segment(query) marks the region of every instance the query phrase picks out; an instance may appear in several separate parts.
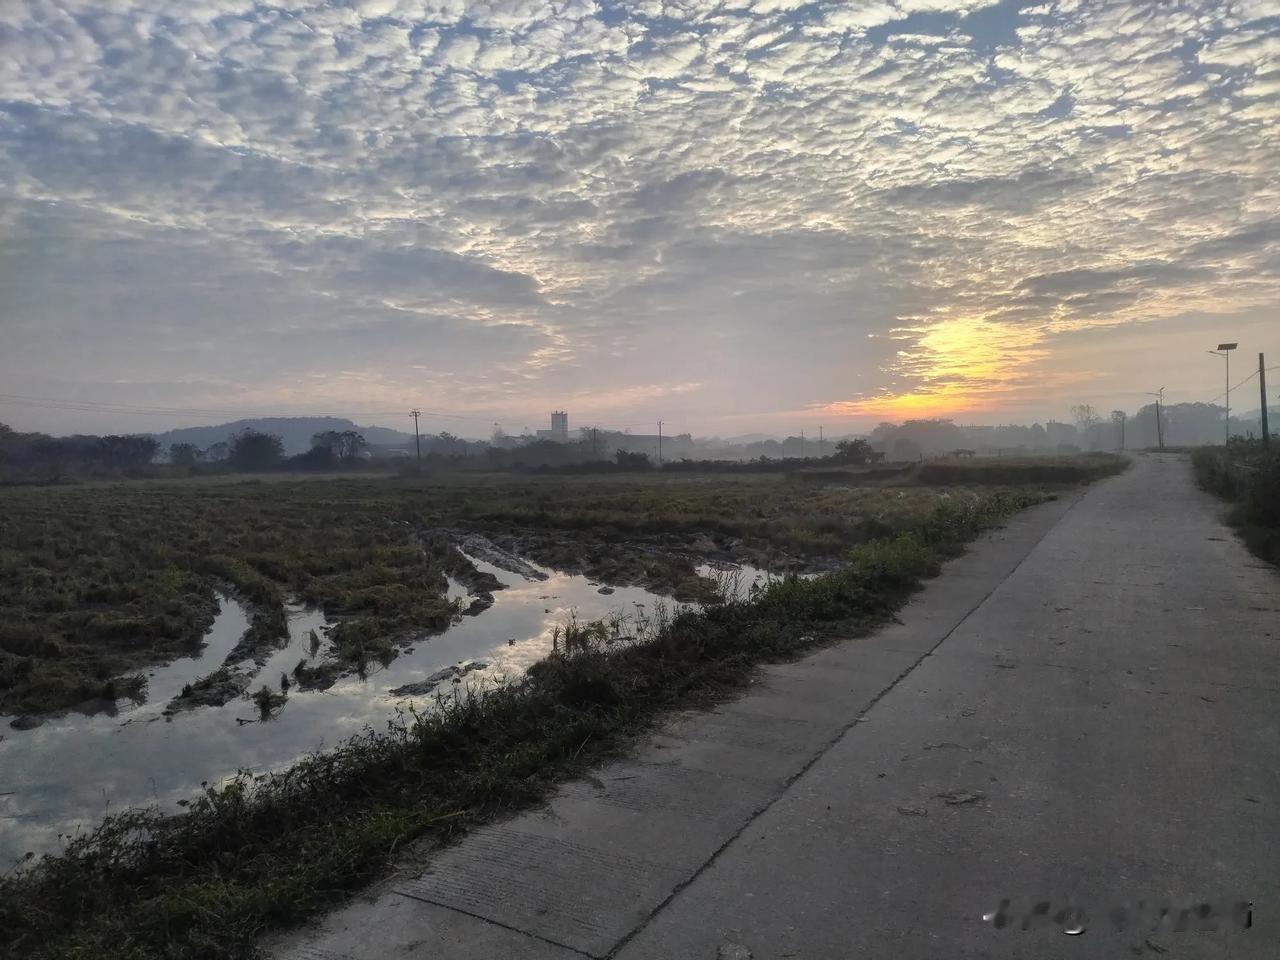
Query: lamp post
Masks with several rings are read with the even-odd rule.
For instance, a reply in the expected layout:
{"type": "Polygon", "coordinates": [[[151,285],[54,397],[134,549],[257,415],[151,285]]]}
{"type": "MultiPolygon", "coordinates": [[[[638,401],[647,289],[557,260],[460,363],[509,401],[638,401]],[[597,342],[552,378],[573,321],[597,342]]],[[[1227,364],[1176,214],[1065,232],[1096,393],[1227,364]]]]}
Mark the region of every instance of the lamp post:
{"type": "Polygon", "coordinates": [[[1225,405],[1226,413],[1224,425],[1224,448],[1229,445],[1230,429],[1229,421],[1230,415],[1230,387],[1229,364],[1229,353],[1239,345],[1234,342],[1229,343],[1220,343],[1216,350],[1206,351],[1212,354],[1223,357],[1226,362],[1225,368],[1226,380],[1225,405]]]}

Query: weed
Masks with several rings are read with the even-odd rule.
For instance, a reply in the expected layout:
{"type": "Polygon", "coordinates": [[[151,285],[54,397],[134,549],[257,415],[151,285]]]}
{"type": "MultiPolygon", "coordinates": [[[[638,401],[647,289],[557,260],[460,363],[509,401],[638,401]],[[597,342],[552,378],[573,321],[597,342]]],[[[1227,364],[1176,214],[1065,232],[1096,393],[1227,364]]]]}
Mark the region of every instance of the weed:
{"type": "Polygon", "coordinates": [[[1267,448],[1259,441],[1234,440],[1230,448],[1214,447],[1200,448],[1192,452],[1192,465],[1199,485],[1233,504],[1228,513],[1228,521],[1237,529],[1247,546],[1258,556],[1280,566],[1280,444],[1267,448]]]}

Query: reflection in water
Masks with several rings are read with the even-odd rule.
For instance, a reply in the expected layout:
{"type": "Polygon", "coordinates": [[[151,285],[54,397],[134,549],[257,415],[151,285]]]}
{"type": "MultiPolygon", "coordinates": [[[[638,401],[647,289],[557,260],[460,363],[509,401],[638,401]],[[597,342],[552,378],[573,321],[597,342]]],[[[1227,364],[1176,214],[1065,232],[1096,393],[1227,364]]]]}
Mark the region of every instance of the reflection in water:
{"type": "MultiPolygon", "coordinates": [[[[256,773],[283,768],[309,752],[330,747],[367,727],[380,728],[401,708],[430,701],[433,691],[412,697],[393,697],[391,689],[422,682],[446,666],[469,660],[486,660],[488,668],[468,675],[466,683],[514,678],[549,652],[553,630],[573,613],[580,620],[603,618],[663,601],[642,588],[620,587],[606,596],[587,578],[549,571],[547,580],[529,581],[479,560],[475,566],[498,577],[507,587],[495,593],[495,604],[477,617],[465,617],[441,635],[423,639],[384,668],[373,663],[365,679],[347,676],[325,691],[289,690],[287,701],[268,722],[238,722],[258,719],[259,711],[247,698],[239,698],[220,708],[201,708],[165,717],[162,709],[184,686],[218,667],[249,625],[243,609],[226,599],[200,656],[178,660],[149,674],[148,700],[139,706],[121,702],[117,716],[68,714],[27,732],[12,731],[5,716],[0,724],[0,871],[29,852],[56,852],[59,835],[90,829],[106,814],[149,803],[175,810],[205,782],[215,783],[241,769],[256,773]]],[[[325,618],[316,611],[290,609],[290,642],[268,660],[250,690],[265,684],[279,690],[281,676],[312,655],[312,630],[321,639],[320,656],[324,653],[325,618]]],[[[461,585],[450,583],[450,596],[466,594],[461,585]]],[[[452,689],[447,679],[434,690],[452,689]]]]}
{"type": "Polygon", "coordinates": [[[183,690],[187,684],[193,683],[220,665],[248,629],[249,621],[245,611],[238,603],[225,596],[219,596],[220,613],[205,637],[204,647],[197,655],[176,660],[166,666],[155,668],[147,674],[146,704],[160,710],[183,690]]]}

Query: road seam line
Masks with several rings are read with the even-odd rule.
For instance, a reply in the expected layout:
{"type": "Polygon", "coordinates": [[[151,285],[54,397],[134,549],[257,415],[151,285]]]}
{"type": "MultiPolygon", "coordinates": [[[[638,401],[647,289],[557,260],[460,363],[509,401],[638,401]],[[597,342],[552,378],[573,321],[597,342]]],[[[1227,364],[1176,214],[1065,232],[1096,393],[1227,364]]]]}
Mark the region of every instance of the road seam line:
{"type": "Polygon", "coordinates": [[[430,904],[463,916],[478,920],[501,929],[519,934],[530,939],[540,941],[550,945],[593,960],[600,960],[599,956],[551,939],[493,919],[484,915],[461,909],[451,905],[442,903],[421,895],[412,894],[397,890],[391,890],[396,895],[411,900],[430,904]]]}
{"type": "Polygon", "coordinates": [[[718,860],[722,853],[751,827],[756,820],[787,794],[791,786],[805,774],[866,717],[879,701],[897,686],[989,600],[992,595],[1020,569],[1023,564],[1048,536],[1083,499],[1088,491],[1081,491],[1075,498],[1034,541],[1009,572],[1003,575],[942,637],[875,696],[853,719],[839,729],[832,739],[827,742],[795,773],[785,780],[781,790],[763,805],[751,813],[739,829],[734,832],[685,880],[677,884],[663,900],[638,924],[615,944],[605,955],[604,960],[611,960],[654,920],[681,892],[693,883],[718,860]]]}

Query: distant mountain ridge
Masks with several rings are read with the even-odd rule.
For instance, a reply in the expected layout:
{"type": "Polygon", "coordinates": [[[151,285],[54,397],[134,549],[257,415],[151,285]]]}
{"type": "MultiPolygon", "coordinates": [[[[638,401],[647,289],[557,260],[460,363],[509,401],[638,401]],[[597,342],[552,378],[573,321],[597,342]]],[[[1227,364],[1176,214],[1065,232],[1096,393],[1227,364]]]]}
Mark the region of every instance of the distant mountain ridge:
{"type": "Polygon", "coordinates": [[[297,417],[244,419],[216,425],[181,428],[153,434],[163,450],[173,443],[189,443],[204,449],[215,443],[227,440],[230,435],[245,429],[249,429],[280,436],[287,455],[306,452],[311,447],[311,437],[320,432],[354,430],[360,432],[371,445],[402,445],[413,442],[414,435],[381,426],[359,426],[349,419],[332,417],[297,417]]]}

